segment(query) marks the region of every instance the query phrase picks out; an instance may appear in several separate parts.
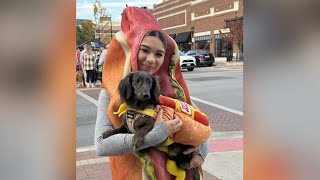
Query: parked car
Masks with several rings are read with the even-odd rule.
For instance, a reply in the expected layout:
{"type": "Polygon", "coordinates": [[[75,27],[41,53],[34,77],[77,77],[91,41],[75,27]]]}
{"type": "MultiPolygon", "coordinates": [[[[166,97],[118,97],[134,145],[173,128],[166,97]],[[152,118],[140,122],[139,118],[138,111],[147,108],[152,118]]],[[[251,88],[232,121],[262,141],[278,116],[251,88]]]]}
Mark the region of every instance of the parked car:
{"type": "Polygon", "coordinates": [[[193,71],[193,70],[196,65],[196,59],[194,57],[185,55],[183,52],[179,51],[180,61],[180,65],[181,69],[187,69],[189,71],[193,71]]]}
{"type": "Polygon", "coordinates": [[[199,50],[191,50],[186,53],[186,55],[191,56],[193,56],[196,60],[196,66],[203,65],[205,65],[212,66],[215,61],[215,59],[212,53],[206,51],[201,49],[197,49],[199,50]]]}

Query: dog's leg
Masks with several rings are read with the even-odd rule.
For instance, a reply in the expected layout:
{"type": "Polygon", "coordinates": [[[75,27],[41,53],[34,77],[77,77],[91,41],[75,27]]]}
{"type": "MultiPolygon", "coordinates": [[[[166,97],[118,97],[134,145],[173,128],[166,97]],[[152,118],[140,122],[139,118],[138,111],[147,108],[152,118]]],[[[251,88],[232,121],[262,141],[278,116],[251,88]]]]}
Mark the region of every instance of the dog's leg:
{"type": "Polygon", "coordinates": [[[102,138],[104,139],[110,136],[121,133],[126,133],[127,131],[127,130],[122,124],[122,126],[116,129],[110,131],[106,131],[102,133],[102,138]]]}
{"type": "Polygon", "coordinates": [[[136,120],[134,124],[134,129],[135,127],[136,133],[134,134],[133,141],[133,150],[135,151],[140,147],[143,142],[144,137],[148,132],[152,130],[153,127],[155,122],[153,118],[148,116],[144,116],[146,117],[141,117],[136,120]]]}
{"type": "Polygon", "coordinates": [[[178,143],[174,143],[168,146],[170,152],[178,154],[175,156],[171,156],[170,159],[174,160],[179,168],[186,170],[190,169],[190,162],[193,157],[198,154],[200,154],[196,151],[195,151],[191,153],[187,154],[183,154],[184,151],[194,146],[180,144],[178,143]]]}

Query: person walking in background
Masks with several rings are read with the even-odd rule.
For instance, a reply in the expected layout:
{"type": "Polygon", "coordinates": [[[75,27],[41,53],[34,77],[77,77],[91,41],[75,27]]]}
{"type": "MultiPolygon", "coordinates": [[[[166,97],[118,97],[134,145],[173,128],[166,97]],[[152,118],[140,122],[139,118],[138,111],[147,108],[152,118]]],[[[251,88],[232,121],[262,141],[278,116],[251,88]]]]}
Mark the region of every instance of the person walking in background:
{"type": "Polygon", "coordinates": [[[102,46],[100,49],[101,53],[100,56],[98,66],[102,66],[106,57],[107,51],[108,51],[108,47],[109,45],[105,46],[102,46]]]}
{"type": "Polygon", "coordinates": [[[87,87],[94,87],[94,77],[95,59],[95,55],[90,45],[87,45],[85,51],[83,55],[83,67],[86,72],[87,75],[86,84],[87,87]]]}
{"type": "Polygon", "coordinates": [[[87,47],[87,44],[84,44],[83,46],[83,50],[80,52],[80,58],[81,68],[83,72],[85,81],[86,83],[87,75],[87,74],[84,68],[83,63],[83,58],[85,51],[87,47]]]}
{"type": "Polygon", "coordinates": [[[76,63],[76,71],[78,71],[80,64],[80,52],[78,46],[76,49],[76,55],[75,53],[76,57],[75,55],[76,63]]]}

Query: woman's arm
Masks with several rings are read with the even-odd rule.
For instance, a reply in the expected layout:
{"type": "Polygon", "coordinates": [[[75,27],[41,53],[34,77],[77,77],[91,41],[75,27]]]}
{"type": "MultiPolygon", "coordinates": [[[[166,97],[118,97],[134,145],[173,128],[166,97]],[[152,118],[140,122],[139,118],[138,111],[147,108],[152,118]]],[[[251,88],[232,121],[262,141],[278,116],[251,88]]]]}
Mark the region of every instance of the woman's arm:
{"type": "MultiPolygon", "coordinates": [[[[114,128],[111,122],[107,116],[107,109],[110,100],[108,95],[105,89],[102,89],[99,96],[98,103],[97,117],[95,129],[95,141],[96,151],[99,156],[114,156],[126,154],[133,152],[133,148],[132,143],[133,134],[117,134],[109,137],[105,139],[102,139],[102,133],[107,130],[112,130],[114,128]]],[[[158,144],[163,141],[167,138],[166,124],[163,120],[161,123],[155,123],[154,128],[144,137],[144,141],[142,145],[138,149],[138,150],[157,145],[158,144]]]]}
{"type": "Polygon", "coordinates": [[[201,156],[203,159],[204,160],[205,160],[208,153],[209,147],[209,138],[203,145],[199,147],[198,151],[201,156]]]}

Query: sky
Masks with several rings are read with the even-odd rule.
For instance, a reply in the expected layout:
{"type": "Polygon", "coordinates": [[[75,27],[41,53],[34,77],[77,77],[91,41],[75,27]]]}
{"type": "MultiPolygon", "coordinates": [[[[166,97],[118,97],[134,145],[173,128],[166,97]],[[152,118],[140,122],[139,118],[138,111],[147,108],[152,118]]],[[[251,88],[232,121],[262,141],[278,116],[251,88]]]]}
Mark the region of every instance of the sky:
{"type": "MultiPolygon", "coordinates": [[[[140,6],[138,7],[144,6],[149,8],[153,8],[153,4],[157,4],[163,1],[164,0],[101,0],[102,4],[107,10],[110,14],[111,12],[112,21],[116,22],[120,22],[121,20],[121,14],[123,10],[126,6],[126,4],[129,6],[140,6]]],[[[79,19],[89,19],[94,20],[93,11],[93,5],[95,1],[96,0],[77,0],[76,3],[76,18],[79,19]]]]}

